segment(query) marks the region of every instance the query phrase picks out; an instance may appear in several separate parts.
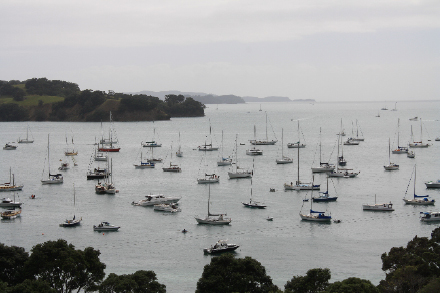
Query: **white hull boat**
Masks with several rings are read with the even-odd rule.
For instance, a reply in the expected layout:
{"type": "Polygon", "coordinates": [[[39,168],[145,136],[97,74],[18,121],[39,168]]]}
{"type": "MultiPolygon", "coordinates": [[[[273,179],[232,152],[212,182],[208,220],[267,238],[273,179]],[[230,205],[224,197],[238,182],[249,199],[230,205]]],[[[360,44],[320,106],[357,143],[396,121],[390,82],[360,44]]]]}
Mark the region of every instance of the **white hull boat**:
{"type": "Polygon", "coordinates": [[[219,254],[225,252],[230,252],[235,251],[238,247],[239,249],[239,245],[227,243],[227,240],[219,240],[215,245],[210,247],[211,248],[204,248],[204,253],[207,254],[219,254]]]}
{"type": "Polygon", "coordinates": [[[440,179],[436,181],[433,181],[425,182],[426,188],[440,188],[440,179]]]}
{"type": "Polygon", "coordinates": [[[208,212],[207,217],[203,218],[196,216],[195,218],[198,224],[217,225],[229,225],[231,222],[231,218],[226,217],[226,214],[211,214],[210,211],[210,186],[209,184],[208,204],[208,212]]]}
{"type": "Polygon", "coordinates": [[[440,212],[421,212],[422,216],[421,216],[420,220],[426,222],[436,222],[440,221],[440,212]]]}
{"type": "Polygon", "coordinates": [[[174,203],[170,203],[172,204],[160,204],[154,205],[154,208],[152,208],[156,211],[167,212],[172,213],[181,212],[181,209],[174,203]]]}
{"type": "Polygon", "coordinates": [[[198,184],[206,184],[215,183],[219,183],[219,176],[218,176],[215,174],[205,174],[204,178],[198,178],[197,180],[198,184]]]}
{"type": "Polygon", "coordinates": [[[15,185],[15,176],[12,172],[10,167],[10,175],[9,182],[1,184],[0,185],[0,192],[7,191],[19,191],[23,189],[23,185],[15,185]]]}
{"type": "Polygon", "coordinates": [[[290,158],[286,156],[284,156],[284,141],[283,128],[282,130],[282,142],[281,146],[282,154],[281,159],[276,159],[276,163],[279,164],[284,164],[293,163],[293,159],[290,158]]]}
{"type": "Polygon", "coordinates": [[[414,190],[413,192],[414,194],[412,199],[407,199],[406,196],[407,192],[405,192],[405,198],[403,199],[406,204],[419,205],[433,205],[435,204],[435,200],[433,198],[432,200],[428,199],[429,195],[421,196],[416,195],[415,191],[416,183],[416,164],[414,167],[414,190]]]}
{"type": "Polygon", "coordinates": [[[259,149],[256,149],[254,146],[254,148],[246,150],[246,154],[249,155],[254,156],[259,155],[263,155],[263,151],[259,149]]]}
{"type": "Polygon", "coordinates": [[[101,222],[100,224],[96,225],[93,226],[93,230],[96,231],[102,232],[109,231],[117,231],[121,228],[118,226],[112,225],[108,222],[101,222]]]}
{"type": "Polygon", "coordinates": [[[232,171],[227,173],[230,179],[250,178],[252,177],[252,171],[246,170],[248,169],[240,168],[238,165],[238,152],[237,145],[238,135],[236,135],[235,157],[235,163],[233,163],[234,167],[232,171]]]}
{"type": "Polygon", "coordinates": [[[165,204],[176,203],[182,198],[180,197],[167,197],[162,194],[159,194],[155,195],[145,195],[146,199],[141,200],[137,202],[132,202],[132,205],[139,206],[153,206],[159,204],[165,204]]]}

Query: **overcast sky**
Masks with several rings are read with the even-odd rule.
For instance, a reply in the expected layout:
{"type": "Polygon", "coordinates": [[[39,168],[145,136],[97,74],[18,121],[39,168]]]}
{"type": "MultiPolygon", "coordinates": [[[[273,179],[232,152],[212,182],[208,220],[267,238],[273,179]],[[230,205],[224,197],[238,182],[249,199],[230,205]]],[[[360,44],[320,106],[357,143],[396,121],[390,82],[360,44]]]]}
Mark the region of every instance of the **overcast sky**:
{"type": "Polygon", "coordinates": [[[81,89],[108,90],[131,92],[146,90],[159,91],[172,90],[206,92],[219,95],[230,94],[242,96],[286,96],[292,99],[315,99],[319,101],[379,101],[440,99],[440,1],[380,0],[275,1],[259,0],[234,1],[222,0],[185,0],[181,1],[119,0],[1,0],[0,7],[0,80],[24,80],[35,77],[64,80],[77,83],[81,89]]]}

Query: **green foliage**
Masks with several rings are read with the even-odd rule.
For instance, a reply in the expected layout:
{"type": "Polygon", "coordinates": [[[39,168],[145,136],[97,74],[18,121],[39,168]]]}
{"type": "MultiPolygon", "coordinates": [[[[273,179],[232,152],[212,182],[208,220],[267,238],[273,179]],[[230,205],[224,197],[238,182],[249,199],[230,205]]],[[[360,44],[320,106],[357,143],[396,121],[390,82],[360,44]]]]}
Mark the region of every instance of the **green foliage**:
{"type": "Polygon", "coordinates": [[[29,115],[29,111],[26,109],[16,104],[12,103],[8,104],[0,104],[0,121],[24,121],[28,120],[29,115]]]}
{"type": "Polygon", "coordinates": [[[32,248],[32,253],[26,265],[26,269],[28,274],[33,276],[40,280],[46,281],[50,286],[59,292],[70,292],[73,290],[82,290],[89,291],[97,289],[99,283],[104,277],[105,264],[101,263],[99,259],[100,252],[90,247],[86,248],[84,251],[76,250],[72,244],[68,244],[65,240],[60,239],[57,241],[48,241],[42,244],[38,244],[32,248]]]}
{"type": "Polygon", "coordinates": [[[131,111],[150,111],[156,108],[159,104],[163,103],[162,102],[159,98],[151,96],[141,95],[125,95],[119,94],[119,97],[121,97],[120,103],[118,111],[120,112],[131,111]]]}
{"type": "Polygon", "coordinates": [[[285,285],[285,293],[307,293],[320,292],[325,290],[329,283],[331,276],[330,270],[327,268],[324,269],[320,268],[314,268],[316,269],[311,269],[307,271],[306,276],[295,276],[289,281],[285,285]]]}
{"type": "Polygon", "coordinates": [[[10,247],[0,243],[0,282],[4,282],[9,284],[11,286],[21,283],[25,279],[24,274],[24,266],[29,257],[28,253],[23,248],[15,246],[10,247]]]}
{"type": "Polygon", "coordinates": [[[0,292],[15,293],[24,293],[22,292],[31,293],[42,293],[40,292],[49,293],[57,293],[56,289],[51,288],[49,284],[46,281],[42,280],[34,280],[28,279],[23,282],[15,286],[9,288],[5,291],[0,291],[0,292]]]}
{"type": "Polygon", "coordinates": [[[146,271],[142,270],[129,275],[121,275],[119,276],[113,273],[109,274],[109,275],[102,283],[99,288],[99,293],[123,293],[127,292],[140,293],[166,293],[166,286],[157,282],[156,274],[152,271],[146,271]]]}
{"type": "Polygon", "coordinates": [[[181,94],[179,95],[169,94],[171,95],[165,95],[165,103],[166,103],[170,106],[177,104],[179,104],[185,101],[185,97],[182,95],[181,94]]]}
{"type": "Polygon", "coordinates": [[[421,289],[417,292],[420,293],[427,293],[438,292],[440,289],[440,277],[432,280],[426,285],[421,289]]]}
{"type": "Polygon", "coordinates": [[[233,255],[228,253],[211,259],[211,263],[205,266],[201,277],[197,283],[197,288],[196,293],[210,293],[247,292],[255,293],[260,292],[276,292],[279,290],[277,286],[272,283],[272,279],[266,275],[266,269],[257,261],[250,257],[246,257],[243,259],[236,259],[233,255]]]}
{"type": "Polygon", "coordinates": [[[324,292],[327,293],[379,293],[379,290],[368,280],[358,278],[352,277],[339,282],[331,283],[324,292]]]}
{"type": "Polygon", "coordinates": [[[66,97],[70,95],[74,94],[80,91],[80,90],[77,84],[69,82],[58,80],[49,80],[46,78],[34,78],[26,80],[25,85],[26,90],[28,94],[44,95],[55,96],[59,96],[66,97]]]}
{"type": "Polygon", "coordinates": [[[383,292],[416,292],[427,284],[432,280],[440,276],[440,228],[436,228],[431,235],[431,239],[424,237],[416,237],[408,243],[406,248],[402,247],[393,247],[388,254],[384,253],[381,257],[383,263],[382,268],[386,273],[386,279],[381,281],[378,288],[383,292]]]}

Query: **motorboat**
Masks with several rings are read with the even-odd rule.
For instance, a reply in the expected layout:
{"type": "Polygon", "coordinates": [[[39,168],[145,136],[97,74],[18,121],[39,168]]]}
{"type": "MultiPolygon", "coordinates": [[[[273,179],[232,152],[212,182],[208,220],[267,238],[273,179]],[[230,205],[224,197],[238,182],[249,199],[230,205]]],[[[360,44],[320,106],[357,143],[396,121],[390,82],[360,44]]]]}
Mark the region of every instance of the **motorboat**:
{"type": "Polygon", "coordinates": [[[60,166],[59,168],[58,166],[58,170],[63,171],[65,171],[69,169],[70,167],[69,163],[65,162],[62,162],[60,166]]]}
{"type": "MultiPolygon", "coordinates": [[[[416,195],[415,191],[416,183],[416,164],[414,167],[414,185],[413,198],[407,199],[406,197],[408,189],[405,193],[405,198],[403,199],[406,204],[419,205],[433,205],[435,204],[435,200],[433,198],[432,200],[428,199],[429,195],[421,196],[416,195]]],[[[411,175],[410,182],[412,178],[412,176],[411,175]]]]}
{"type": "Polygon", "coordinates": [[[89,170],[87,173],[87,180],[99,179],[103,179],[109,176],[110,172],[105,168],[101,168],[97,167],[99,168],[94,168],[94,170],[89,170]]]}
{"type": "Polygon", "coordinates": [[[418,117],[416,116],[412,118],[409,118],[410,121],[418,121],[418,117]]]}
{"type": "Polygon", "coordinates": [[[431,181],[425,182],[426,188],[440,188],[440,179],[439,179],[435,181],[431,181]]]}
{"type": "Polygon", "coordinates": [[[181,172],[181,168],[178,165],[170,163],[169,167],[163,167],[163,172],[170,172],[177,173],[181,172]]]}
{"type": "Polygon", "coordinates": [[[145,196],[146,198],[141,200],[137,202],[132,201],[132,205],[139,206],[153,206],[159,204],[164,204],[164,203],[168,204],[172,203],[176,203],[182,198],[180,197],[167,197],[162,194],[153,195],[151,194],[145,196]]]}
{"type": "Polygon", "coordinates": [[[118,231],[120,228],[120,226],[111,225],[109,222],[101,222],[100,224],[96,225],[93,226],[93,230],[96,231],[101,231],[99,232],[106,231],[118,231]]]}
{"type": "Polygon", "coordinates": [[[4,198],[0,200],[0,207],[8,208],[9,207],[22,207],[20,206],[24,203],[17,201],[13,200],[9,198],[4,198]]]}
{"type": "Polygon", "coordinates": [[[6,143],[4,147],[2,148],[5,150],[16,150],[18,146],[14,145],[11,143],[6,143]]]}
{"type": "Polygon", "coordinates": [[[344,142],[344,145],[359,145],[359,141],[356,141],[352,138],[348,138],[347,141],[344,142]]]}
{"type": "Polygon", "coordinates": [[[10,167],[10,175],[9,182],[1,184],[0,185],[0,192],[5,191],[19,191],[23,189],[23,185],[16,185],[15,182],[15,178],[14,173],[13,175],[10,167]]]}
{"type": "Polygon", "coordinates": [[[222,214],[211,214],[210,211],[210,186],[209,184],[208,203],[208,212],[207,216],[203,218],[196,216],[195,217],[196,221],[200,224],[215,225],[229,225],[231,222],[231,218],[226,217],[226,214],[220,213],[222,214]]]}
{"type": "Polygon", "coordinates": [[[205,254],[217,254],[225,252],[229,252],[234,251],[238,248],[239,248],[239,245],[227,243],[227,240],[220,240],[216,242],[214,246],[212,246],[209,248],[204,248],[203,250],[205,254]]]}
{"type": "Polygon", "coordinates": [[[376,203],[376,194],[375,196],[375,203],[373,204],[363,204],[362,206],[363,210],[376,211],[394,211],[393,205],[391,202],[387,203],[379,204],[376,203]]]}
{"type": "Polygon", "coordinates": [[[167,204],[164,203],[160,204],[154,205],[154,208],[152,208],[156,211],[168,212],[172,213],[181,212],[181,207],[180,209],[177,205],[177,203],[173,203],[167,204]]]}
{"type": "Polygon", "coordinates": [[[304,144],[299,142],[296,142],[292,143],[288,143],[287,146],[289,148],[305,148],[306,144],[304,144]]]}
{"type": "Polygon", "coordinates": [[[246,154],[249,155],[254,156],[259,155],[263,155],[263,151],[259,149],[256,149],[254,146],[253,148],[246,150],[246,154]]]}
{"type": "Polygon", "coordinates": [[[414,151],[408,151],[407,153],[407,157],[410,158],[415,158],[415,154],[414,151]]]}
{"type": "Polygon", "coordinates": [[[21,211],[21,208],[17,209],[9,209],[5,211],[0,214],[2,219],[6,220],[13,219],[14,219],[20,216],[22,210],[21,211]]]}
{"type": "Polygon", "coordinates": [[[428,222],[440,221],[440,212],[433,212],[429,211],[427,212],[421,212],[419,213],[423,215],[420,218],[421,221],[428,222]]]}
{"type": "Polygon", "coordinates": [[[162,144],[155,141],[145,141],[147,142],[143,142],[142,145],[144,147],[162,147],[162,144]]]}
{"type": "MultiPolygon", "coordinates": [[[[46,179],[42,179],[41,181],[43,185],[54,184],[59,184],[63,183],[63,178],[62,174],[51,174],[50,169],[50,154],[49,133],[48,135],[48,142],[47,153],[48,171],[48,178],[46,179]]],[[[44,173],[44,170],[43,171],[44,173]]]]}
{"type": "Polygon", "coordinates": [[[198,184],[204,184],[215,183],[219,183],[219,176],[215,174],[204,174],[206,175],[202,178],[198,178],[197,180],[198,184]]]}

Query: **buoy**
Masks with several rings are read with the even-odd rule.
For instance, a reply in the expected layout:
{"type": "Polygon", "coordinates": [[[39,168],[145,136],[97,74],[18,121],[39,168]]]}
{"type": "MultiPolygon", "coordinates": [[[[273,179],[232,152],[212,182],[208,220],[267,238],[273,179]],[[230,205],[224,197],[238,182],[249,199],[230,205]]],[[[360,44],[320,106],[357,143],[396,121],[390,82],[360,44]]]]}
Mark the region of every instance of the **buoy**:
{"type": "Polygon", "coordinates": [[[44,233],[41,234],[44,235],[44,233]]]}
{"type": "Polygon", "coordinates": [[[105,233],[102,234],[105,235],[105,233]]]}

